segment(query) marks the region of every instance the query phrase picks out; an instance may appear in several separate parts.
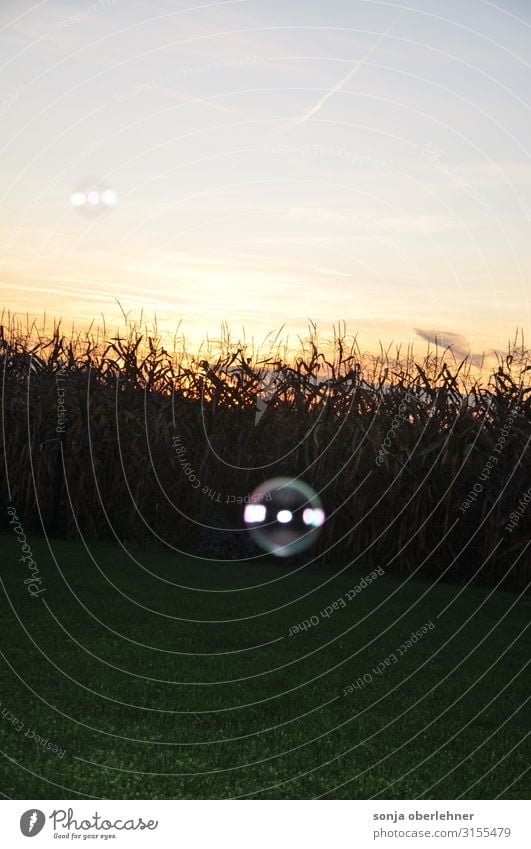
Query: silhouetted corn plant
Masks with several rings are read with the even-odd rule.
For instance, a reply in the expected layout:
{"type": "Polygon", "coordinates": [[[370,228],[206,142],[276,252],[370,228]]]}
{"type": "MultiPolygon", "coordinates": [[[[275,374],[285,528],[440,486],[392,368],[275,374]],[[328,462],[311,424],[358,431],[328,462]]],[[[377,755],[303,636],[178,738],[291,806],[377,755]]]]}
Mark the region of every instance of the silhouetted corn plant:
{"type": "Polygon", "coordinates": [[[239,557],[257,553],[242,530],[240,499],[259,483],[278,475],[302,476],[320,493],[330,517],[315,549],[305,558],[319,561],[375,563],[402,575],[416,570],[450,579],[504,582],[520,588],[529,580],[531,507],[523,512],[516,526],[507,530],[510,516],[531,484],[528,449],[531,435],[530,359],[522,337],[515,338],[492,371],[480,370],[468,359],[457,361],[451,350],[431,349],[419,362],[412,347],[364,354],[341,326],[323,343],[314,324],[292,352],[279,334],[270,335],[260,350],[247,341],[233,341],[226,326],[220,340],[207,340],[197,352],[189,353],[181,337],[168,345],[158,332],[127,322],[118,334],[91,328],[84,334],[63,332],[58,322],[51,329],[3,315],[0,328],[0,363],[5,444],[1,457],[5,504],[10,498],[29,529],[46,528],[65,535],[123,539],[129,544],[169,544],[198,556],[239,557]],[[58,426],[58,380],[64,388],[66,431],[58,426]]]}

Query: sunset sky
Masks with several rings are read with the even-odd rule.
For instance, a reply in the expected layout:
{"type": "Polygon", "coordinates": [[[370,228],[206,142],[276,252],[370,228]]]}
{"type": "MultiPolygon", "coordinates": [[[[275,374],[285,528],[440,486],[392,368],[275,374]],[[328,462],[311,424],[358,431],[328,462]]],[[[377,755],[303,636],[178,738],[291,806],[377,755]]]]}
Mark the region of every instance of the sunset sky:
{"type": "Polygon", "coordinates": [[[517,327],[530,328],[531,208],[531,6],[527,0],[408,0],[408,4],[359,0],[247,0],[207,3],[190,0],[43,0],[2,0],[0,7],[0,302],[13,311],[62,316],[79,324],[119,316],[119,307],[157,317],[160,326],[171,331],[180,320],[190,340],[218,333],[221,321],[258,338],[282,325],[295,334],[313,318],[325,331],[340,319],[369,347],[377,341],[431,339],[436,333],[476,352],[502,347],[517,327]],[[117,205],[97,215],[71,205],[71,195],[89,184],[94,177],[117,195],[117,205]]]}

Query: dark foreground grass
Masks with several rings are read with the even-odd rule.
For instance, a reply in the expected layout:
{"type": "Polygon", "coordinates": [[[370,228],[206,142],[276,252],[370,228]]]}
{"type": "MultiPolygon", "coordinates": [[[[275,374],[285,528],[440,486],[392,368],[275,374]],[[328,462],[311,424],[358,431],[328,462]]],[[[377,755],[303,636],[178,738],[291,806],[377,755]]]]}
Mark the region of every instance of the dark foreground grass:
{"type": "Polygon", "coordinates": [[[261,559],[244,563],[201,562],[166,553],[133,552],[138,562],[115,547],[91,546],[93,561],[80,543],[54,542],[52,556],[44,540],[31,540],[46,592],[32,599],[22,582],[27,575],[16,540],[2,535],[0,542],[3,586],[1,596],[1,735],[0,791],[12,798],[311,798],[324,795],[328,798],[526,798],[527,733],[526,636],[530,605],[515,594],[381,576],[326,619],[319,612],[349,591],[378,564],[338,574],[311,566],[290,575],[289,563],[261,559]],[[400,657],[396,651],[412,633],[430,621],[436,624],[400,657]],[[288,637],[291,626],[318,615],[320,624],[288,637]],[[348,685],[365,676],[363,685],[344,695],[348,685]],[[48,741],[50,748],[36,742],[35,734],[48,741]]]}

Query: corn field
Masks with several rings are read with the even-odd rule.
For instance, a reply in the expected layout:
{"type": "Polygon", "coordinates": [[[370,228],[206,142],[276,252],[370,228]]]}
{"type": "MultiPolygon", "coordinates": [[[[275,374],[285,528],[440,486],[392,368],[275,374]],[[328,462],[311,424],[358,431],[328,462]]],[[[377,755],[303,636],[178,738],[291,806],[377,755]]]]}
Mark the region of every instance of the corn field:
{"type": "Polygon", "coordinates": [[[3,436],[1,461],[3,486],[2,528],[7,532],[6,506],[14,505],[28,532],[121,542],[125,546],[165,546],[193,557],[223,560],[265,556],[250,541],[242,522],[242,499],[257,485],[278,475],[300,477],[318,492],[329,516],[316,546],[293,559],[296,565],[331,564],[336,568],[373,564],[400,575],[417,573],[464,583],[471,581],[522,588],[530,576],[531,480],[528,455],[531,432],[531,362],[522,337],[518,335],[489,371],[455,358],[450,349],[432,348],[419,362],[413,349],[383,349],[369,356],[340,327],[324,342],[314,324],[293,351],[279,336],[271,335],[259,348],[247,340],[233,340],[225,327],[219,340],[207,340],[198,352],[188,353],[183,337],[164,340],[155,330],[126,322],[121,332],[96,331],[64,333],[59,323],[49,330],[4,314],[0,331],[3,436]]]}

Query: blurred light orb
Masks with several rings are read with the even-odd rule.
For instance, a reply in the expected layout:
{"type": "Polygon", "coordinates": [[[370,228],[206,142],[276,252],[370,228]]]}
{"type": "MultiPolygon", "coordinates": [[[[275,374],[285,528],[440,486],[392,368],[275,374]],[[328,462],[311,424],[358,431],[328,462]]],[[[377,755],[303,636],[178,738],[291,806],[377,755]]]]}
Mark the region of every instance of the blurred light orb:
{"type": "Polygon", "coordinates": [[[280,477],[265,482],[252,492],[244,509],[244,522],[252,538],[261,549],[280,557],[287,557],[303,551],[314,543],[326,519],[325,512],[318,496],[309,485],[298,479],[280,477]]]}
{"type": "Polygon", "coordinates": [[[94,214],[103,212],[116,206],[118,202],[118,194],[104,182],[98,178],[85,178],[70,195],[70,205],[74,208],[94,214]]]}

